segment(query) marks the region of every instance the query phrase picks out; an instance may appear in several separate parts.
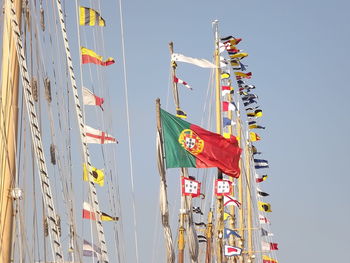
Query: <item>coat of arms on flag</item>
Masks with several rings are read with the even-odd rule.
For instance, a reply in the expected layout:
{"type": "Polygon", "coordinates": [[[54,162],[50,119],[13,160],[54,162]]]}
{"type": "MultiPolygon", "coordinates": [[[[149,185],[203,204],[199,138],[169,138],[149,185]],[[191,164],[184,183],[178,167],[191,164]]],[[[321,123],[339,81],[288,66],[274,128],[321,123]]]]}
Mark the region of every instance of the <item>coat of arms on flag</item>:
{"type": "Polygon", "coordinates": [[[196,197],[200,195],[200,189],[201,183],[198,181],[188,178],[183,177],[182,180],[182,194],[185,195],[189,196],[196,197]]]}
{"type": "Polygon", "coordinates": [[[225,180],[217,179],[215,182],[215,194],[218,196],[228,195],[232,194],[232,182],[225,180]]]}

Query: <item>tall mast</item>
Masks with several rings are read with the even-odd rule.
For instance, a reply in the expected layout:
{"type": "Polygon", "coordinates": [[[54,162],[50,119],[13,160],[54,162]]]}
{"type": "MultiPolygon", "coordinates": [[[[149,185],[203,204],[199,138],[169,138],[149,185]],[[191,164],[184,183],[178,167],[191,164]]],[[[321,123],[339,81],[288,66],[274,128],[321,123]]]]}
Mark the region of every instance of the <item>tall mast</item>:
{"type": "MultiPolygon", "coordinates": [[[[184,234],[185,230],[184,226],[185,214],[185,200],[184,196],[181,196],[181,206],[180,211],[179,220],[178,241],[178,263],[183,263],[184,261],[184,253],[185,243],[184,234]]],[[[174,77],[175,75],[176,77],[176,69],[177,65],[175,61],[171,61],[172,72],[171,76],[173,85],[173,93],[176,110],[180,109],[180,107],[178,91],[177,83],[173,81],[174,77]]],[[[174,54],[173,53],[173,42],[170,42],[169,45],[170,55],[174,54]]],[[[183,172],[185,168],[181,168],[181,175],[183,176],[188,173],[183,172]]]]}
{"type": "MultiPolygon", "coordinates": [[[[216,66],[215,75],[216,99],[215,97],[216,103],[216,131],[218,134],[222,134],[221,109],[221,90],[220,92],[221,85],[220,72],[221,74],[220,65],[219,40],[218,19],[213,22],[215,41],[215,54],[214,52],[216,66]]],[[[223,228],[224,228],[223,223],[223,217],[224,211],[223,204],[223,200],[222,196],[218,196],[216,204],[217,209],[216,214],[217,212],[216,219],[216,258],[218,263],[220,263],[223,261],[222,256],[222,252],[223,252],[222,248],[223,228]]],[[[222,174],[219,170],[217,179],[221,179],[223,178],[222,174]]]]}
{"type": "MultiPolygon", "coordinates": [[[[16,43],[12,32],[10,14],[6,11],[11,9],[5,6],[4,21],[3,19],[2,64],[1,76],[2,78],[1,88],[0,117],[1,123],[0,146],[0,159],[1,163],[0,172],[0,240],[0,263],[6,263],[10,262],[12,242],[13,208],[11,192],[14,185],[16,170],[15,163],[17,142],[18,100],[19,67],[16,52],[16,43]]],[[[18,20],[20,24],[22,9],[22,1],[15,0],[15,7],[18,20]]],[[[4,1],[4,5],[9,5],[9,1],[4,1]]]]}

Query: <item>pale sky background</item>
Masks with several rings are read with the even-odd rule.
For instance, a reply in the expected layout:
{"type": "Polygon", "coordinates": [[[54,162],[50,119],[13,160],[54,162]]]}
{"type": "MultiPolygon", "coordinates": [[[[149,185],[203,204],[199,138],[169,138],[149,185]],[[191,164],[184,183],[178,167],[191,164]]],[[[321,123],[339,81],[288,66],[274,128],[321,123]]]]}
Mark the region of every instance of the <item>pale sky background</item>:
{"type": "MultiPolygon", "coordinates": [[[[221,36],[233,35],[244,39],[238,46],[250,55],[244,62],[254,74],[249,84],[254,84],[264,116],[260,123],[268,128],[264,131],[257,131],[264,139],[256,144],[270,164],[269,180],[261,187],[272,195],[268,199],[272,206],[271,228],[275,235],[273,240],[279,244],[278,260],[285,263],[304,262],[348,262],[350,206],[348,200],[348,187],[350,182],[347,164],[349,153],[348,131],[349,67],[349,55],[350,37],[349,21],[350,3],[344,0],[278,1],[274,0],[218,1],[164,0],[136,1],[131,0],[123,2],[124,30],[130,115],[133,170],[135,189],[137,232],[140,263],[165,262],[162,227],[159,218],[159,177],[156,164],[155,131],[155,98],[160,97],[163,107],[174,113],[172,97],[168,97],[170,60],[168,42],[174,41],[175,51],[193,57],[212,59],[213,43],[212,20],[219,19],[221,36]]],[[[122,207],[121,221],[124,231],[120,234],[126,250],[126,262],[136,262],[133,226],[132,202],[123,74],[118,2],[114,1],[81,0],[79,4],[99,9],[107,24],[106,28],[80,29],[82,45],[93,48],[105,57],[111,56],[116,58],[116,64],[101,70],[104,83],[93,77],[96,67],[83,67],[84,85],[104,91],[106,113],[111,114],[113,119],[112,132],[120,142],[115,147],[117,154],[117,172],[115,176],[119,184],[122,207]],[[97,32],[93,43],[91,32],[97,32]]],[[[210,70],[179,63],[178,74],[195,89],[191,92],[180,88],[181,105],[190,117],[187,121],[201,125],[210,70]]],[[[75,73],[80,80],[75,5],[66,2],[68,34],[75,63],[75,73]]],[[[169,199],[173,222],[177,222],[178,176],[173,170],[169,175],[169,199]]],[[[101,205],[107,212],[109,205],[105,188],[98,188],[101,205]]],[[[96,146],[91,146],[91,156],[98,168],[102,165],[96,146]]],[[[87,123],[99,123],[100,119],[92,116],[92,110],[87,110],[87,123]]],[[[110,234],[107,238],[111,255],[114,249],[110,234]]],[[[78,160],[73,166],[80,170],[81,164],[78,160]]],[[[105,222],[107,234],[113,228],[105,222]]],[[[176,238],[176,228],[172,233],[176,238]]]]}
{"type": "MultiPolygon", "coordinates": [[[[211,22],[215,19],[220,20],[220,31],[222,36],[232,35],[243,38],[240,47],[250,54],[245,61],[254,75],[249,83],[257,86],[256,90],[264,116],[261,122],[267,129],[259,133],[264,139],[256,145],[264,153],[263,157],[270,161],[269,179],[262,187],[271,194],[270,200],[274,212],[270,216],[275,242],[279,243],[278,259],[282,262],[347,262],[350,209],[347,192],[350,181],[348,174],[347,160],[349,155],[348,130],[349,66],[349,1],[310,1],[270,1],[165,1],[153,0],[147,1],[124,1],[123,6],[131,127],[137,215],[137,228],[140,262],[151,263],[156,250],[156,262],[164,262],[164,247],[154,247],[154,228],[161,229],[158,206],[159,178],[156,166],[155,151],[155,98],[161,98],[162,105],[166,106],[169,83],[169,61],[168,41],[175,41],[175,51],[189,56],[211,59],[213,51],[213,37],[211,22]]],[[[106,56],[116,56],[117,64],[106,71],[106,84],[114,96],[109,102],[113,109],[117,136],[120,142],[118,146],[119,176],[123,209],[124,236],[128,262],[135,262],[133,250],[132,213],[127,145],[124,94],[122,81],[121,46],[119,30],[119,16],[116,2],[100,2],[101,12],[108,23],[104,30],[106,56]]],[[[180,90],[181,104],[190,117],[189,122],[200,124],[210,71],[181,63],[178,73],[193,86],[194,91],[180,90]]],[[[177,200],[175,190],[169,190],[171,208],[177,200]]],[[[156,244],[162,244],[163,236],[160,231],[156,244]]],[[[168,110],[173,112],[172,96],[170,97],[168,110]]]]}

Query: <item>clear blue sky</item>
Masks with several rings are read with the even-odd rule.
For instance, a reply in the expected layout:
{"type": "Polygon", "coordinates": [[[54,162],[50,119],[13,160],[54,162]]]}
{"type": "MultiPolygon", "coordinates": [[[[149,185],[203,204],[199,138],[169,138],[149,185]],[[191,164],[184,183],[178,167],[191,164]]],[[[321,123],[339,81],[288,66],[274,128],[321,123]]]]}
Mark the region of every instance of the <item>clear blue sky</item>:
{"type": "MultiPolygon", "coordinates": [[[[166,105],[169,84],[169,59],[168,42],[175,41],[175,51],[190,56],[211,59],[213,48],[212,20],[219,19],[221,36],[232,35],[243,38],[240,47],[250,54],[246,61],[254,75],[250,83],[256,85],[264,115],[262,124],[268,128],[261,133],[263,140],[258,146],[270,163],[269,181],[264,184],[264,189],[270,193],[273,210],[271,217],[274,240],[279,243],[278,259],[283,263],[306,262],[345,262],[348,245],[350,209],[348,198],[349,175],[347,164],[349,144],[348,136],[349,74],[349,2],[344,0],[324,1],[309,0],[279,1],[274,0],[260,1],[183,1],[138,0],[134,1],[124,1],[123,5],[130,113],[137,214],[137,231],[141,263],[152,263],[152,255],[158,255],[155,262],[164,262],[164,248],[153,247],[154,243],[160,244],[163,238],[161,231],[157,243],[154,231],[161,228],[158,205],[159,180],[155,156],[155,98],[160,97],[163,105],[166,105]]],[[[123,214],[124,236],[128,262],[135,262],[128,156],[126,118],[125,110],[118,8],[116,1],[85,2],[81,0],[81,5],[99,7],[108,25],[104,30],[104,43],[103,56],[114,56],[117,62],[103,73],[104,85],[111,94],[106,105],[112,108],[115,134],[120,142],[116,147],[118,160],[118,173],[123,214]]],[[[209,75],[209,71],[181,64],[181,76],[195,88],[192,93],[181,89],[181,99],[183,107],[190,116],[189,121],[200,125],[209,75]]],[[[69,35],[77,55],[75,17],[70,8],[71,4],[67,3],[69,35]]],[[[171,208],[176,202],[176,189],[171,189],[171,208]]],[[[173,110],[170,96],[169,111],[173,110]]],[[[177,188],[169,182],[168,188],[177,188]]],[[[98,40],[96,45],[101,47],[102,43],[98,40]]],[[[173,177],[170,182],[178,182],[173,177]]],[[[89,43],[83,39],[83,44],[89,43]]]]}

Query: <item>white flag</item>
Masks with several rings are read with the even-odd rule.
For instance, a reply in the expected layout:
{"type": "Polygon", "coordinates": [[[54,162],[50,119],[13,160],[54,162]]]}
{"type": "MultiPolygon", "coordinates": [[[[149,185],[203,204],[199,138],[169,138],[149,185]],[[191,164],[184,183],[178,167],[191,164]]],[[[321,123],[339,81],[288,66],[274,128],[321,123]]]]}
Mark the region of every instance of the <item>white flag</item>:
{"type": "Polygon", "coordinates": [[[224,195],[224,206],[228,206],[233,205],[239,208],[241,208],[241,203],[233,197],[232,196],[224,195]]]}
{"type": "Polygon", "coordinates": [[[188,63],[204,68],[217,68],[217,66],[207,60],[203,59],[199,59],[185,56],[181,54],[175,53],[173,53],[171,58],[173,62],[174,61],[178,61],[188,63]]]}
{"type": "Polygon", "coordinates": [[[260,224],[270,224],[270,222],[265,216],[261,215],[259,215],[259,220],[260,224]]]}
{"type": "Polygon", "coordinates": [[[99,97],[94,94],[88,89],[83,87],[82,90],[83,97],[83,101],[84,105],[93,105],[102,106],[103,102],[104,104],[104,99],[100,97],[99,97]]]}
{"type": "Polygon", "coordinates": [[[269,243],[262,241],[261,246],[262,251],[270,251],[271,249],[270,243],[269,243]]]}
{"type": "Polygon", "coordinates": [[[191,197],[196,197],[200,195],[200,187],[201,183],[199,182],[198,181],[183,177],[182,180],[182,194],[184,195],[193,196],[191,197]]]}
{"type": "Polygon", "coordinates": [[[108,134],[104,132],[85,125],[85,133],[84,142],[87,143],[105,144],[110,143],[117,143],[117,140],[108,134]]]}

